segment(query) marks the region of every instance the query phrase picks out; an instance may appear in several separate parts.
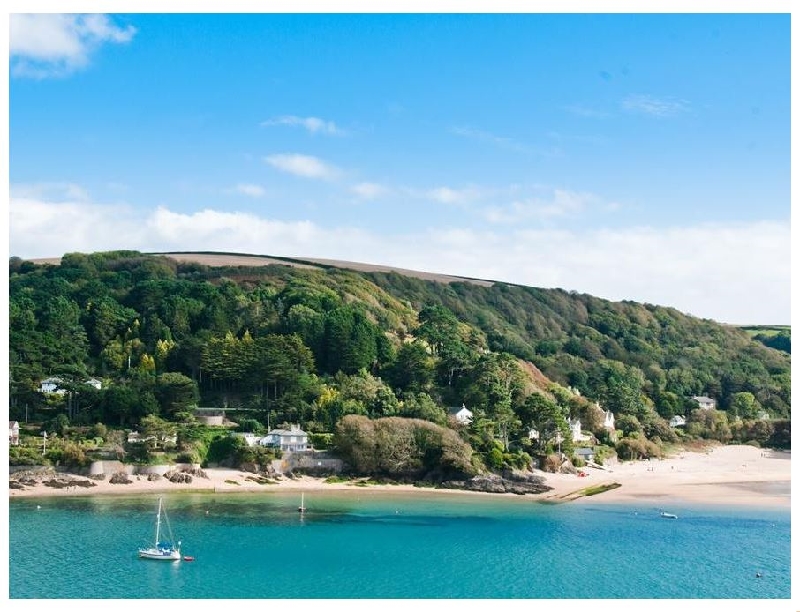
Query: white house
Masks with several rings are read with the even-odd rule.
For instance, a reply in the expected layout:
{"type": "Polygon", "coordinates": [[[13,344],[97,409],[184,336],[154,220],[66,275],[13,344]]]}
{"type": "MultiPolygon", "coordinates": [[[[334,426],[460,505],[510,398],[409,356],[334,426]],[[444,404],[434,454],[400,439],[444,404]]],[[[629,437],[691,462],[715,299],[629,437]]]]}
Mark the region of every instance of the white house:
{"type": "Polygon", "coordinates": [[[95,378],[90,378],[85,381],[84,380],[84,384],[94,387],[96,389],[100,390],[102,387],[102,382],[99,380],[95,378]]]}
{"type": "Polygon", "coordinates": [[[674,428],[679,427],[685,426],[686,422],[685,418],[679,415],[675,415],[670,419],[669,423],[670,427],[674,428]]]}
{"type": "Polygon", "coordinates": [[[463,405],[460,407],[454,407],[448,408],[448,415],[455,418],[456,421],[461,424],[467,424],[471,423],[473,417],[473,413],[463,405]]]}
{"type": "MultiPolygon", "coordinates": [[[[64,382],[60,377],[50,377],[41,381],[40,384],[39,391],[43,393],[55,393],[61,395],[66,393],[65,389],[61,388],[64,382]]],[[[99,390],[102,388],[102,382],[95,378],[90,378],[84,381],[84,384],[91,386],[99,390]]]]}
{"type": "Polygon", "coordinates": [[[615,418],[612,412],[609,410],[607,411],[603,411],[604,417],[603,427],[609,430],[615,430],[615,418]]]}
{"type": "Polygon", "coordinates": [[[592,462],[594,459],[594,453],[593,448],[583,447],[575,450],[575,455],[580,458],[587,462],[592,462]]]}
{"type": "Polygon", "coordinates": [[[701,409],[715,409],[716,404],[714,399],[706,396],[693,396],[692,399],[696,401],[701,409]]]}
{"type": "Polygon", "coordinates": [[[39,391],[42,393],[56,393],[62,395],[65,393],[65,390],[60,388],[60,386],[63,382],[62,378],[54,377],[50,377],[41,381],[40,384],[39,391]]]}
{"type": "Polygon", "coordinates": [[[244,439],[248,446],[252,447],[257,445],[262,438],[262,437],[254,433],[250,432],[233,432],[232,435],[236,437],[240,437],[244,439]]]}
{"type": "Polygon", "coordinates": [[[280,448],[281,451],[299,452],[308,450],[308,434],[300,429],[298,425],[291,425],[290,430],[282,429],[271,430],[266,436],[261,438],[258,442],[259,445],[264,446],[280,448]]]}
{"type": "Polygon", "coordinates": [[[576,442],[581,441],[587,441],[591,439],[591,436],[584,435],[581,430],[582,427],[580,419],[574,419],[576,420],[569,419],[569,425],[572,435],[572,440],[576,442]]]}
{"type": "Polygon", "coordinates": [[[16,421],[9,421],[9,445],[14,446],[19,445],[20,441],[19,436],[19,423],[16,421]]]}

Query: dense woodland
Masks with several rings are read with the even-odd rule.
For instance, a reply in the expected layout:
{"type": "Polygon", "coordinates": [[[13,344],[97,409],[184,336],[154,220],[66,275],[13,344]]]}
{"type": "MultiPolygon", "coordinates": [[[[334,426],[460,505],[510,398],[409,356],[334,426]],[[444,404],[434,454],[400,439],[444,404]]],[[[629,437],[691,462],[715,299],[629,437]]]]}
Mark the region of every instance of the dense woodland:
{"type": "Polygon", "coordinates": [[[60,265],[41,265],[11,257],[9,286],[10,412],[11,419],[124,429],[191,422],[192,406],[225,407],[245,429],[293,422],[330,443],[352,464],[385,474],[416,475],[441,468],[459,473],[530,465],[531,456],[547,456],[561,438],[561,451],[572,452],[567,418],[581,418],[584,429],[622,457],[655,456],[663,446],[685,435],[789,446],[790,364],[788,329],[780,339],[756,338],[742,329],[688,316],[670,308],[631,302],[612,302],[574,292],[509,285],[426,281],[396,273],[358,272],[332,267],[315,269],[278,265],[255,267],[212,267],[128,251],[64,255],[60,265]],[[447,407],[466,405],[476,416],[468,428],[448,419],[447,407]],[[617,416],[618,439],[609,439],[597,404],[617,416]],[[41,379],[59,376],[64,395],[40,394],[41,379]],[[697,411],[692,395],[716,398],[719,410],[697,411]],[[392,469],[401,444],[417,459],[392,469]],[[674,415],[687,415],[686,430],[677,432],[666,423],[674,415]],[[84,384],[91,376],[104,381],[100,390],[84,384]],[[369,452],[351,442],[365,439],[369,452]],[[541,434],[538,440],[528,437],[533,427],[541,434]]]}

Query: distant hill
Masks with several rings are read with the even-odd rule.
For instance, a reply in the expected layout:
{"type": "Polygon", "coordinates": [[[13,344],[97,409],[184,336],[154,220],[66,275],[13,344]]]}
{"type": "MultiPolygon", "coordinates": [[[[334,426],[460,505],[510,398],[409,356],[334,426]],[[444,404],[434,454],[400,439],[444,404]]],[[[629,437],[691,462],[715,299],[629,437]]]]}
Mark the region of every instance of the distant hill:
{"type": "MultiPolygon", "coordinates": [[[[323,269],[332,267],[365,272],[393,272],[415,278],[447,283],[457,281],[471,282],[485,286],[491,286],[493,281],[410,270],[391,266],[316,258],[291,258],[246,254],[207,252],[156,252],[151,255],[162,255],[180,262],[191,262],[213,267],[284,265],[303,268],[314,268],[323,269]]],[[[52,257],[29,260],[37,264],[60,264],[61,257],[52,257]]]]}
{"type": "Polygon", "coordinates": [[[776,326],[758,325],[756,326],[741,326],[741,328],[756,340],[767,346],[791,354],[791,330],[790,326],[776,326]]]}

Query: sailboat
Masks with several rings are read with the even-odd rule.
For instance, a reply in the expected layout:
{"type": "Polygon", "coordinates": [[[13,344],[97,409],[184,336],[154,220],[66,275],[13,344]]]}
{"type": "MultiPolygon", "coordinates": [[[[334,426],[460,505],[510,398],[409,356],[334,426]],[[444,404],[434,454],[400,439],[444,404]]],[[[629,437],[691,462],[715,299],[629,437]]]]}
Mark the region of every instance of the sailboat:
{"type": "Polygon", "coordinates": [[[155,538],[153,546],[148,548],[139,549],[138,553],[140,558],[157,560],[178,561],[181,559],[180,547],[181,543],[179,540],[175,546],[173,536],[167,513],[163,506],[163,499],[159,497],[156,521],[155,538]],[[164,518],[164,522],[166,526],[166,533],[169,539],[162,541],[162,513],[164,518]]]}
{"type": "Polygon", "coordinates": [[[301,493],[301,503],[299,507],[298,508],[298,512],[302,513],[301,514],[306,512],[306,508],[304,502],[304,493],[301,493]]]}

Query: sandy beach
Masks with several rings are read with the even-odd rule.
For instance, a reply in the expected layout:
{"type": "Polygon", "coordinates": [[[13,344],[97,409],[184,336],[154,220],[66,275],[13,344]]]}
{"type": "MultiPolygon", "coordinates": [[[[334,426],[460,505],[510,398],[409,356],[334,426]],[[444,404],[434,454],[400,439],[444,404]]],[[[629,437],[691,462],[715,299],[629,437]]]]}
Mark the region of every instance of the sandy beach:
{"type": "MultiPolygon", "coordinates": [[[[604,469],[582,468],[586,476],[538,472],[554,490],[542,494],[524,496],[533,501],[584,503],[651,503],[664,505],[684,503],[778,507],[790,507],[791,453],[765,450],[743,445],[715,447],[707,452],[680,452],[665,459],[607,464],[604,469]],[[592,496],[579,496],[584,488],[617,483],[620,487],[592,496]]],[[[445,489],[418,488],[411,485],[382,485],[357,486],[350,482],[325,483],[324,479],[305,476],[285,477],[267,484],[258,481],[255,475],[237,470],[215,468],[203,470],[208,478],[194,477],[191,483],[173,483],[164,479],[150,481],[144,476],[131,476],[130,484],[111,484],[107,478],[90,487],[53,488],[40,483],[21,489],[9,489],[9,497],[29,497],[122,494],[141,494],[182,490],[222,493],[288,491],[388,491],[412,494],[438,492],[457,495],[502,495],[445,489]]],[[[72,475],[72,479],[86,481],[86,476],[72,475]]],[[[60,480],[68,476],[60,473],[60,480]]]]}

